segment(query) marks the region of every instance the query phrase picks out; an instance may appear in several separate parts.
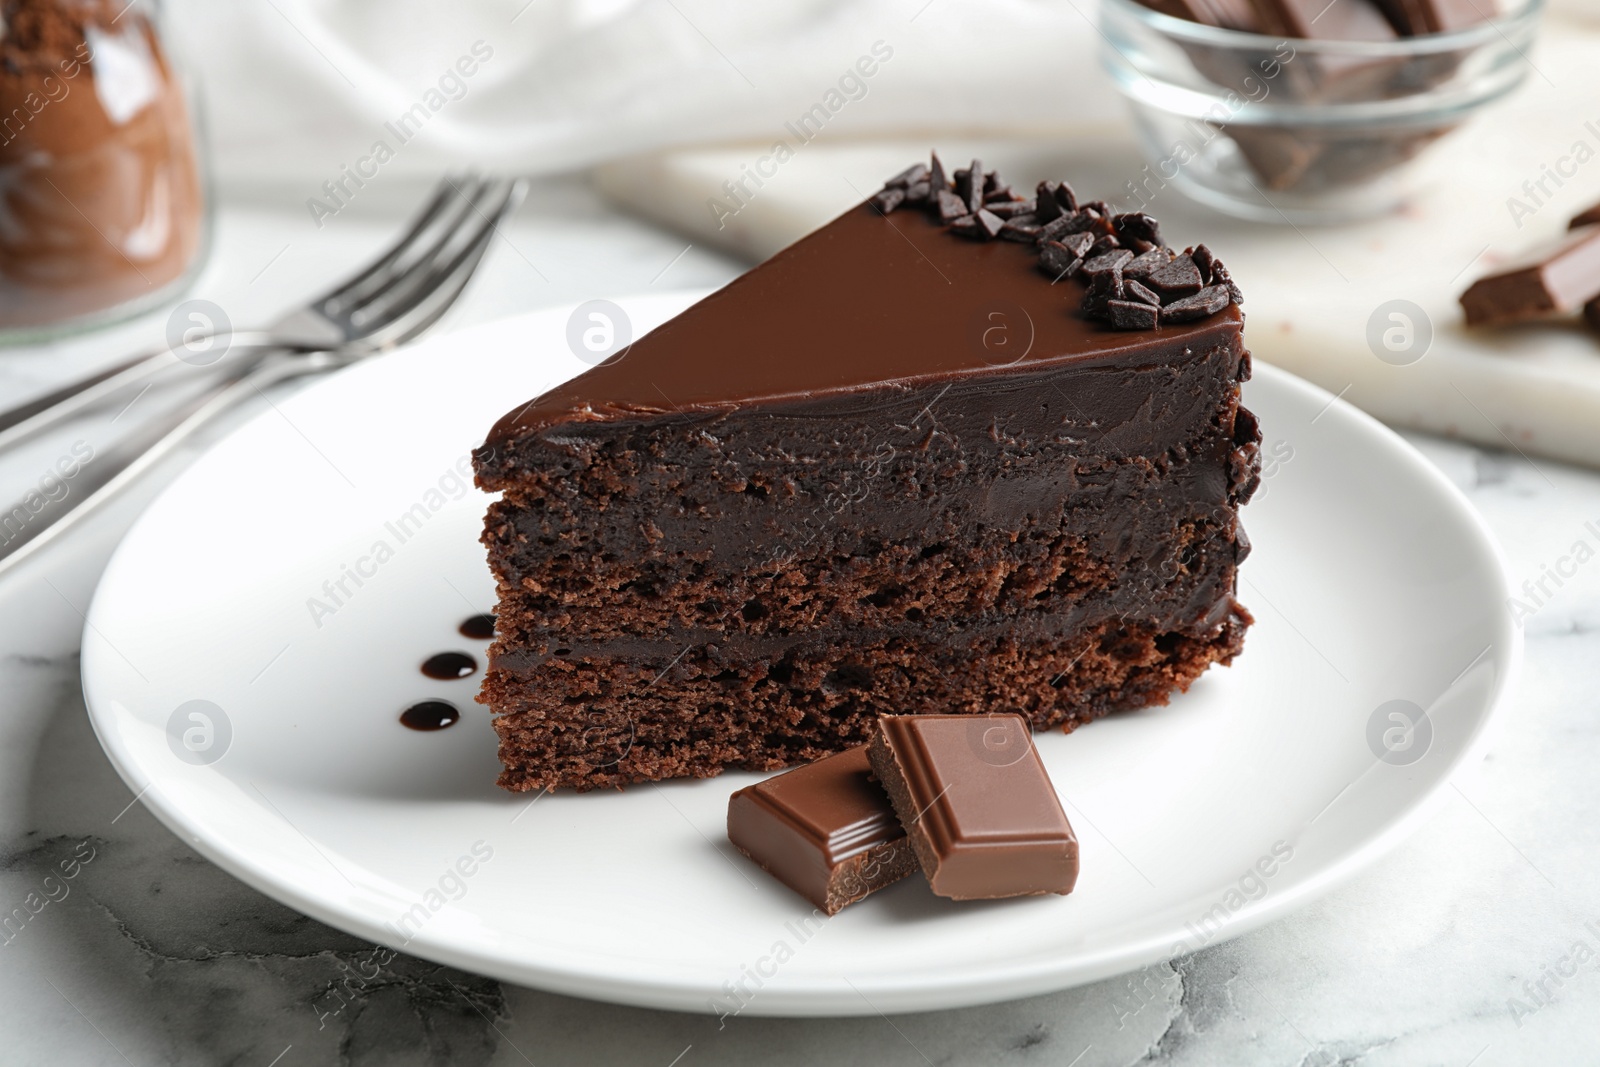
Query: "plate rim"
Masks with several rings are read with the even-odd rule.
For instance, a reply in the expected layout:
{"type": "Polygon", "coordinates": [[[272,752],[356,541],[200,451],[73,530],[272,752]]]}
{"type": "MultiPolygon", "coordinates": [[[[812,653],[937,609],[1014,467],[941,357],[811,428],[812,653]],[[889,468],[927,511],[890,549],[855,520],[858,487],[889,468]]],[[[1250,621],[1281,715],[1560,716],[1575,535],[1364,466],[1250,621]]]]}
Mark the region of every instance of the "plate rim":
{"type": "MultiPolygon", "coordinates": [[[[982,968],[864,979],[865,988],[841,990],[836,979],[793,977],[750,1001],[739,1013],[755,1016],[815,1017],[881,1014],[877,1002],[888,1001],[891,1012],[910,1012],[988,1004],[1075,987],[1173,958],[1169,948],[1184,938],[1174,928],[1108,946],[1089,956],[989,964],[982,968]]],[[[354,910],[340,910],[249,857],[249,848],[210,834],[142,773],[142,768],[112,728],[114,697],[96,692],[95,669],[101,654],[96,623],[105,611],[104,591],[122,562],[128,536],[145,521],[147,511],[138,517],[109,559],[85,614],[80,671],[86,710],[98,743],[121,778],[163,825],[208,860],[261,893],[334,928],[392,948],[392,939],[379,923],[354,910]]],[[[1370,868],[1433,817],[1460,771],[1481,762],[1507,711],[1523,666],[1524,635],[1507,613],[1496,613],[1496,638],[1491,646],[1497,671],[1470,735],[1455,757],[1391,824],[1298,882],[1246,904],[1207,943],[1207,947],[1252,931],[1329,893],[1370,868]]],[[[488,947],[463,948],[426,928],[398,949],[409,954],[516,984],[630,1006],[707,1014],[707,992],[697,984],[674,986],[658,977],[624,973],[604,957],[592,967],[552,964],[488,947]]],[[[1503,548],[1486,522],[1457,485],[1397,432],[1343,399],[1283,369],[1257,359],[1255,375],[1350,418],[1362,433],[1374,434],[1437,490],[1493,565],[1503,589],[1510,589],[1510,572],[1503,548]]],[[[571,312],[566,304],[521,313],[429,338],[411,349],[463,343],[479,331],[502,330],[519,321],[571,312]]],[[[644,301],[698,299],[706,290],[695,289],[613,298],[625,307],[644,301]]],[[[229,441],[272,413],[266,411],[238,426],[210,447],[229,441]]],[[[150,503],[152,508],[191,476],[187,468],[150,503]]],[[[311,394],[339,375],[331,375],[296,396],[311,394]]]]}

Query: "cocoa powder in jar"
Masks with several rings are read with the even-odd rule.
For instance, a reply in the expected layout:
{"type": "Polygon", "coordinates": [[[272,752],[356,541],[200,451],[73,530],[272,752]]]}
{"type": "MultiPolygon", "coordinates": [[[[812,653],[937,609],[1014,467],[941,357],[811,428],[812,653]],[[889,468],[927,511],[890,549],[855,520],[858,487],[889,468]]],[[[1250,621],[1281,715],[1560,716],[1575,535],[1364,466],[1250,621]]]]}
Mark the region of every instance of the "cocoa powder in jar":
{"type": "Polygon", "coordinates": [[[154,26],[142,11],[117,0],[0,0],[0,330],[40,328],[104,316],[122,306],[152,301],[187,272],[200,250],[204,225],[204,194],[188,107],[154,26]]]}

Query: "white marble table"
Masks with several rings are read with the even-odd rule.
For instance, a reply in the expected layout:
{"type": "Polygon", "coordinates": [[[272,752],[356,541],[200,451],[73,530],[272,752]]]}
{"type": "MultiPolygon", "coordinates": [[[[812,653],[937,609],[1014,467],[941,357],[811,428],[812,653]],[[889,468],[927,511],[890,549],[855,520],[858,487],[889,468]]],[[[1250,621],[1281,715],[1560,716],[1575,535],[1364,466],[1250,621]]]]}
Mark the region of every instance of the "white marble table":
{"type": "MultiPolygon", "coordinates": [[[[107,763],[88,727],[78,677],[80,615],[121,526],[139,503],[135,501],[0,585],[0,916],[39,893],[53,898],[0,943],[0,1063],[137,1065],[680,1064],[1119,1064],[1490,1065],[1584,1062],[1600,1042],[1600,707],[1593,680],[1600,657],[1600,562],[1581,566],[1528,621],[1528,664],[1513,713],[1485,763],[1460,781],[1435,819],[1387,860],[1321,902],[1255,933],[1129,977],[1019,1002],[931,1014],[832,1020],[715,1019],[604,1005],[506,985],[403,956],[376,970],[372,947],[266,899],[200,858],[145,812],[107,763]],[[76,860],[74,879],[45,879],[76,860]]],[[[605,209],[580,183],[552,183],[536,191],[452,322],[458,325],[528,308],[659,286],[715,285],[740,267],[605,209]]],[[[349,268],[385,237],[415,190],[374,188],[366,202],[315,229],[296,194],[234,193],[220,219],[218,253],[196,291],[246,324],[349,268]]],[[[1412,440],[1467,493],[1503,541],[1518,577],[1539,578],[1600,518],[1600,474],[1418,436],[1412,440]]],[[[0,350],[0,396],[10,398],[160,335],[161,317],[49,350],[0,350]]],[[[17,493],[74,437],[70,433],[0,467],[5,493],[17,493]]]]}

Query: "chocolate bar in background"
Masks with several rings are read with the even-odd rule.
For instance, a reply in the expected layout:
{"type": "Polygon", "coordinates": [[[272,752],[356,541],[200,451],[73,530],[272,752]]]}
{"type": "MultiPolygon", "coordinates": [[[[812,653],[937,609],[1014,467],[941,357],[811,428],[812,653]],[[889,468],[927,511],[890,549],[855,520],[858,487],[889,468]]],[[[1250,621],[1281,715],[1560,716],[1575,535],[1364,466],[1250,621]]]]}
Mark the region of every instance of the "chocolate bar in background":
{"type": "Polygon", "coordinates": [[[1376,0],[1386,17],[1403,36],[1415,36],[1459,30],[1488,20],[1499,14],[1495,0],[1376,0]]]}
{"type": "Polygon", "coordinates": [[[1600,226],[1583,226],[1565,235],[1561,240],[1507,268],[1474,282],[1460,297],[1468,326],[1497,325],[1572,313],[1600,296],[1600,226]]]}
{"type": "Polygon", "coordinates": [[[1600,332],[1600,296],[1585,303],[1583,311],[1585,321],[1591,330],[1600,332]]]}
{"type": "Polygon", "coordinates": [[[883,787],[871,779],[865,747],[859,747],[804,765],[735,792],[729,800],[728,837],[739,851],[830,916],[853,902],[910,874],[917,867],[915,858],[883,787]]]}
{"type": "Polygon", "coordinates": [[[885,788],[934,893],[953,899],[968,900],[1071,892],[1078,874],[1078,843],[1032,741],[1027,721],[1018,715],[881,715],[867,753],[874,771],[885,788]]]}
{"type": "Polygon", "coordinates": [[[1600,202],[1572,217],[1569,223],[1569,229],[1574,230],[1587,225],[1600,224],[1600,202]]]}

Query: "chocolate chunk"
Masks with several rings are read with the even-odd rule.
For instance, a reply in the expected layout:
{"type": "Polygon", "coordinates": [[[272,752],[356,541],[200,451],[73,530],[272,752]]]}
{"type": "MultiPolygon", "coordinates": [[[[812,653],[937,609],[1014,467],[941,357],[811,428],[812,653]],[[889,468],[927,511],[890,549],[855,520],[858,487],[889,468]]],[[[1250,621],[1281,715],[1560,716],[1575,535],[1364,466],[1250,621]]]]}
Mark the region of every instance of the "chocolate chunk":
{"type": "Polygon", "coordinates": [[[1213,257],[1211,265],[1210,277],[1210,284],[1224,286],[1229,294],[1230,303],[1242,304],[1244,299],[1242,291],[1232,278],[1230,274],[1221,261],[1213,257]]]}
{"type": "Polygon", "coordinates": [[[985,204],[987,209],[1004,219],[1018,218],[1020,216],[1027,216],[1030,222],[1036,221],[1037,217],[1033,210],[1034,206],[1033,202],[1026,200],[1012,200],[985,204]]]}
{"type": "Polygon", "coordinates": [[[1179,323],[1203,319],[1227,307],[1230,302],[1230,293],[1225,285],[1211,285],[1194,294],[1165,305],[1161,308],[1161,321],[1168,323],[1179,323]]]}
{"type": "Polygon", "coordinates": [[[936,191],[947,189],[949,184],[943,165],[936,152],[932,152],[931,157],[929,179],[931,187],[936,191]]]}
{"type": "Polygon", "coordinates": [[[1014,191],[1007,185],[1001,184],[997,188],[987,191],[983,194],[983,201],[985,205],[993,205],[1007,203],[1026,203],[1017,197],[1014,191]]]}
{"type": "Polygon", "coordinates": [[[1181,255],[1166,265],[1158,268],[1149,274],[1147,282],[1150,287],[1160,294],[1164,302],[1198,293],[1204,286],[1204,280],[1197,266],[1189,255],[1181,255]]]}
{"type": "Polygon", "coordinates": [[[870,201],[874,208],[884,215],[896,210],[907,197],[904,188],[886,187],[872,197],[870,201]]]}
{"type": "Polygon", "coordinates": [[[1055,185],[1055,197],[1065,213],[1076,213],[1079,209],[1079,203],[1074,191],[1068,182],[1063,181],[1055,185]]]}
{"type": "Polygon", "coordinates": [[[984,174],[981,161],[974,159],[967,169],[956,171],[954,175],[955,185],[955,193],[965,201],[968,212],[974,214],[983,206],[983,190],[984,174]]]}
{"type": "MultiPolygon", "coordinates": [[[[1116,301],[1121,301],[1125,299],[1124,283],[1119,265],[1094,275],[1087,279],[1087,286],[1080,308],[1090,318],[1106,318],[1110,315],[1109,304],[1116,301]]],[[[1086,262],[1080,272],[1086,272],[1088,266],[1086,262]]]]}
{"type": "Polygon", "coordinates": [[[1170,263],[1175,257],[1171,250],[1166,248],[1158,248],[1141,253],[1124,266],[1124,277],[1142,280],[1154,271],[1170,263]]]}
{"type": "MultiPolygon", "coordinates": [[[[1121,249],[1121,241],[1113,234],[1102,234],[1095,239],[1091,249],[1092,254],[1097,256],[1114,250],[1121,249]]],[[[1129,251],[1130,256],[1134,255],[1133,251],[1129,251]]]]}
{"type": "Polygon", "coordinates": [[[929,173],[927,166],[918,162],[885,182],[885,188],[906,188],[927,178],[929,173]]]}
{"type": "Polygon", "coordinates": [[[1124,330],[1140,330],[1153,329],[1157,326],[1161,310],[1156,306],[1143,302],[1120,300],[1111,300],[1106,303],[1107,316],[1114,328],[1124,330]]]}
{"type": "Polygon", "coordinates": [[[1079,257],[1086,256],[1094,243],[1094,234],[1087,232],[1081,232],[1064,235],[1058,241],[1079,257]]]}
{"type": "Polygon", "coordinates": [[[998,235],[1005,225],[1005,221],[987,209],[980,208],[973,217],[983,232],[986,238],[992,238],[998,235]]]}
{"type": "Polygon", "coordinates": [[[1051,893],[1068,894],[1075,885],[1079,865],[1077,841],[1046,771],[1031,742],[1026,721],[1018,715],[881,715],[868,752],[872,768],[884,785],[934,893],[957,900],[986,899],[1051,893]]]}
{"type": "Polygon", "coordinates": [[[1158,294],[1137,280],[1130,280],[1124,274],[1124,291],[1128,299],[1149,304],[1157,307],[1161,306],[1162,298],[1158,294]]]}
{"type": "Polygon", "coordinates": [[[1460,298],[1468,325],[1489,325],[1507,323],[1572,312],[1600,294],[1600,226],[1590,226],[1568,233],[1563,239],[1510,267],[1475,282],[1460,298]]]}
{"type": "Polygon", "coordinates": [[[948,226],[949,232],[964,237],[976,240],[985,240],[988,236],[976,218],[970,215],[963,215],[952,220],[948,226]]]}
{"type": "Polygon", "coordinates": [[[1572,218],[1569,223],[1569,229],[1577,229],[1583,226],[1600,223],[1600,203],[1585,210],[1572,218]]]}
{"type": "Polygon", "coordinates": [[[833,755],[737,791],[729,799],[727,834],[736,849],[829,915],[910,873],[917,863],[885,790],[871,778],[865,746],[833,755]]]}
{"type": "Polygon", "coordinates": [[[1024,215],[1007,220],[1000,233],[1002,239],[1015,241],[1021,243],[1033,243],[1040,229],[1037,225],[1033,223],[1031,215],[1024,215]]]}
{"type": "Polygon", "coordinates": [[[933,203],[937,210],[940,221],[947,224],[968,215],[966,202],[961,198],[947,189],[938,189],[933,203]]]}
{"type": "Polygon", "coordinates": [[[1210,284],[1212,280],[1212,273],[1214,256],[1205,244],[1201,244],[1189,249],[1187,253],[1199,271],[1204,284],[1210,284]]]}
{"type": "Polygon", "coordinates": [[[1035,208],[1034,212],[1040,224],[1048,223],[1062,216],[1064,212],[1056,194],[1059,183],[1041,180],[1036,189],[1035,208]]]}
{"type": "Polygon", "coordinates": [[[905,201],[911,204],[921,204],[926,202],[930,196],[931,186],[927,179],[910,185],[906,190],[905,201]]]}
{"type": "MultiPolygon", "coordinates": [[[[1118,249],[1098,254],[1086,260],[1082,269],[1084,276],[1091,279],[1103,273],[1109,273],[1131,262],[1134,257],[1132,252],[1122,249],[1118,249]]],[[[1118,269],[1119,280],[1122,275],[1118,269]]]]}
{"type": "Polygon", "coordinates": [[[1115,215],[1113,219],[1114,233],[1125,247],[1136,241],[1143,241],[1158,247],[1164,244],[1160,236],[1159,225],[1153,217],[1143,212],[1132,212],[1115,215]]]}
{"type": "Polygon", "coordinates": [[[1060,242],[1047,241],[1040,247],[1039,262],[1040,269],[1054,280],[1069,277],[1075,272],[1074,268],[1082,264],[1082,257],[1060,242]]]}

